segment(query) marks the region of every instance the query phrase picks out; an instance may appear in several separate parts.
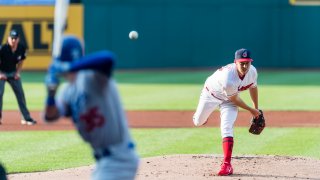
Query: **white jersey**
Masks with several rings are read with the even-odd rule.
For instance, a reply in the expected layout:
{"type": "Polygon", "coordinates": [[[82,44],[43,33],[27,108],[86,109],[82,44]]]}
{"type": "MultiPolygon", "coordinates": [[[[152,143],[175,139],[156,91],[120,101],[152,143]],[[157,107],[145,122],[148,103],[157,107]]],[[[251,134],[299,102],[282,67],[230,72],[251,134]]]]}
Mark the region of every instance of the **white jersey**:
{"type": "Polygon", "coordinates": [[[242,91],[246,90],[249,88],[253,88],[257,86],[257,73],[256,69],[252,64],[249,69],[249,70],[243,79],[240,79],[240,78],[237,71],[236,65],[237,64],[233,63],[225,66],[219,69],[210,76],[207,79],[204,86],[211,94],[213,96],[218,99],[226,101],[232,96],[237,94],[242,91]]]}
{"type": "Polygon", "coordinates": [[[57,105],[61,114],[72,116],[73,121],[82,138],[90,144],[95,151],[97,151],[108,148],[113,153],[118,154],[122,151],[126,151],[132,142],[132,140],[128,128],[126,116],[121,104],[115,81],[100,73],[88,70],[78,72],[74,83],[68,83],[63,89],[59,91],[57,99],[57,105]]]}

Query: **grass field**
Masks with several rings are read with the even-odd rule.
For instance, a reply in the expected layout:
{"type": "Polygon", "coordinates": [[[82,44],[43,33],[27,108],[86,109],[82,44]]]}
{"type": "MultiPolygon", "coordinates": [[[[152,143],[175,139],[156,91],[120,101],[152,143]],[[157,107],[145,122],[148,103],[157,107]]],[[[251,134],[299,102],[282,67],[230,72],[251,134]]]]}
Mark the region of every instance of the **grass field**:
{"type": "MultiPolygon", "coordinates": [[[[206,77],[213,73],[210,71],[192,71],[170,72],[150,72],[116,72],[115,77],[119,84],[119,88],[125,109],[130,110],[194,110],[198,102],[199,95],[206,77]]],[[[319,100],[320,98],[320,72],[310,71],[287,71],[283,72],[273,71],[262,71],[259,75],[259,99],[262,110],[297,110],[320,111],[319,100]]],[[[25,92],[29,109],[34,110],[42,110],[45,94],[45,88],[43,84],[44,74],[40,72],[34,73],[26,72],[22,74],[23,80],[23,85],[25,92]]],[[[13,110],[17,109],[17,103],[14,94],[7,83],[4,99],[3,109],[8,110],[13,110]]],[[[250,103],[248,92],[243,92],[242,96],[244,100],[250,103]]]]}
{"type": "MultiPolygon", "coordinates": [[[[43,171],[88,165],[94,162],[91,156],[91,150],[78,136],[76,132],[72,131],[65,131],[51,132],[4,132],[0,133],[0,153],[1,161],[4,162],[9,173],[24,172],[43,171]]],[[[138,151],[141,157],[146,157],[173,154],[222,154],[221,146],[220,131],[218,128],[195,128],[189,129],[180,128],[178,129],[132,129],[133,136],[136,141],[138,151]]],[[[319,148],[320,150],[320,142],[316,137],[320,137],[320,131],[316,128],[267,128],[261,136],[253,136],[247,133],[247,128],[236,128],[237,137],[235,140],[234,151],[234,155],[251,154],[265,154],[299,156],[306,156],[320,159],[319,148]]]]}
{"type": "MultiPolygon", "coordinates": [[[[0,158],[10,173],[19,172],[45,171],[55,169],[60,169],[85,165],[93,163],[89,147],[82,141],[74,131],[51,132],[36,132],[0,132],[0,158]]],[[[208,71],[154,72],[116,72],[115,75],[123,101],[126,110],[195,110],[200,92],[205,80],[212,72],[208,71]]],[[[260,105],[263,110],[296,110],[319,111],[320,87],[320,72],[298,71],[264,71],[259,73],[259,79],[260,105]]],[[[171,154],[221,153],[221,144],[219,128],[191,128],[189,129],[133,129],[133,136],[138,145],[138,153],[143,157],[171,154]]],[[[320,159],[320,141],[316,137],[320,136],[320,131],[316,128],[269,128],[260,136],[250,136],[245,128],[235,128],[237,136],[234,149],[235,154],[266,154],[304,156],[320,159]]],[[[29,109],[42,110],[45,94],[45,88],[43,84],[44,74],[40,72],[33,73],[25,71],[22,76],[29,109]]],[[[4,98],[4,110],[17,110],[17,103],[12,91],[7,83],[4,98]]],[[[248,92],[241,96],[249,103],[248,92]]]]}

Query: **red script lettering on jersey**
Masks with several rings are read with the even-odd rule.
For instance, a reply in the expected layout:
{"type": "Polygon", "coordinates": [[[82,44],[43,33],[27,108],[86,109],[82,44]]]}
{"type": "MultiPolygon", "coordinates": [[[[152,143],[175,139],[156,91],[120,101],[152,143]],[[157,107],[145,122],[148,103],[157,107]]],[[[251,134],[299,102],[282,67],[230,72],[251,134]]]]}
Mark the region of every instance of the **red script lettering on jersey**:
{"type": "Polygon", "coordinates": [[[242,91],[246,90],[254,84],[252,83],[246,86],[238,87],[238,91],[242,91]]]}
{"type": "Polygon", "coordinates": [[[91,132],[94,128],[99,127],[100,127],[104,124],[105,120],[103,116],[102,115],[98,113],[98,109],[99,108],[95,107],[88,110],[88,111],[80,116],[80,120],[84,122],[86,125],[86,130],[87,132],[91,132]]]}

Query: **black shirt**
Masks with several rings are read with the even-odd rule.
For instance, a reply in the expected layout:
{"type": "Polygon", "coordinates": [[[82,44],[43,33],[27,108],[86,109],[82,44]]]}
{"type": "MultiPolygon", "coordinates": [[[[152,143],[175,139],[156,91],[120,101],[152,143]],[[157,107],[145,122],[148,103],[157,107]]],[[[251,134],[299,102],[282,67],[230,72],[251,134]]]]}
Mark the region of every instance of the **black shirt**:
{"type": "Polygon", "coordinates": [[[10,45],[8,43],[0,47],[0,71],[3,72],[8,73],[16,71],[16,66],[19,62],[24,60],[26,57],[26,49],[23,45],[19,43],[15,52],[12,52],[10,45]]]}

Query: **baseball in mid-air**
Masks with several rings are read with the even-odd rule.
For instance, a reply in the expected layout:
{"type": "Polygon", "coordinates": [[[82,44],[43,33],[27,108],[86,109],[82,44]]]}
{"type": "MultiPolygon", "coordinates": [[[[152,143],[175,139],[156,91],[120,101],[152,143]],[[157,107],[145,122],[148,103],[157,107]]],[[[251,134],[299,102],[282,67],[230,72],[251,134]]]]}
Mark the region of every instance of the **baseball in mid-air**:
{"type": "Polygon", "coordinates": [[[132,40],[134,40],[138,39],[138,32],[136,31],[131,31],[129,34],[129,38],[132,40]]]}

